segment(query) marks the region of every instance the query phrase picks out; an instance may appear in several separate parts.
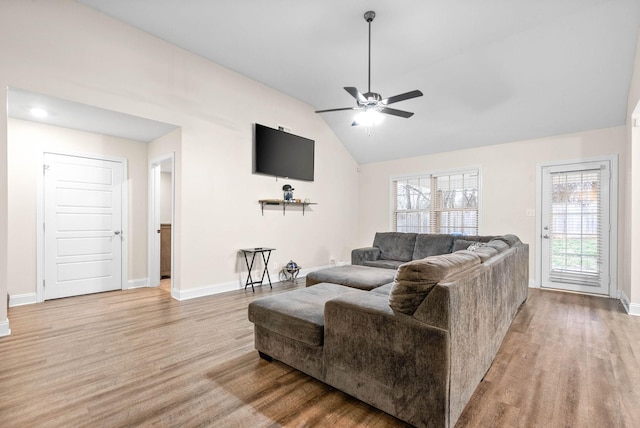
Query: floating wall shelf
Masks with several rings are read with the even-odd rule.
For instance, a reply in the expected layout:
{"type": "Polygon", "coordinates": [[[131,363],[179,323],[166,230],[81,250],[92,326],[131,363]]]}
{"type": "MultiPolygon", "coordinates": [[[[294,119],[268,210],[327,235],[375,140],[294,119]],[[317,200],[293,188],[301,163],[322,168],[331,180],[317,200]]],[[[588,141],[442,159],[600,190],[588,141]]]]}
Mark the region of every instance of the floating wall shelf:
{"type": "Polygon", "coordinates": [[[302,212],[304,216],[306,206],[317,205],[317,203],[305,202],[291,202],[283,200],[275,199],[264,199],[258,201],[261,205],[262,215],[264,215],[264,205],[283,205],[283,215],[285,215],[287,205],[288,206],[302,206],[302,212]]]}

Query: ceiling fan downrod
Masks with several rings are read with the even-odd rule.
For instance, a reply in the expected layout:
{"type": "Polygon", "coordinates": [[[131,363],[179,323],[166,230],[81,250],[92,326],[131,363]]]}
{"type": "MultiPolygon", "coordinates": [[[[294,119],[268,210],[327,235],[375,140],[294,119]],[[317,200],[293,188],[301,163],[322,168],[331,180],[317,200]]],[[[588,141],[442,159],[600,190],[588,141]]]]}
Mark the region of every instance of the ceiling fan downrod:
{"type": "Polygon", "coordinates": [[[367,93],[371,93],[371,23],[374,19],[376,15],[374,11],[368,11],[364,13],[364,18],[368,24],[368,89],[367,93]]]}

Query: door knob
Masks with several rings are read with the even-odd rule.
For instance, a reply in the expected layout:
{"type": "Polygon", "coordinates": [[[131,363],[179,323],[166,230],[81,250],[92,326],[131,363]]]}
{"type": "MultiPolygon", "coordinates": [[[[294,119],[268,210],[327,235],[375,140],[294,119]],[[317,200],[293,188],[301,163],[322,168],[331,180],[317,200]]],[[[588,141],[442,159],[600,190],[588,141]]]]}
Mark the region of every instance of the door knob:
{"type": "Polygon", "coordinates": [[[120,235],[121,231],[119,230],[115,230],[114,233],[116,235],[120,235]]]}
{"type": "Polygon", "coordinates": [[[549,239],[549,235],[548,234],[544,234],[546,235],[543,235],[544,240],[545,239],[549,239]]]}

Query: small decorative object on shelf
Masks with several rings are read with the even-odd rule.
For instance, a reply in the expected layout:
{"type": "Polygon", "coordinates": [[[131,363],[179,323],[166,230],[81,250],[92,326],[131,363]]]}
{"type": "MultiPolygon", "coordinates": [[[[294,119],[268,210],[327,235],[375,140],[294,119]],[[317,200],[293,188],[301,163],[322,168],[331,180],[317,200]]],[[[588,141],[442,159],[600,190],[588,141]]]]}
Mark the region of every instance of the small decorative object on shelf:
{"type": "Polygon", "coordinates": [[[284,201],[287,202],[292,202],[294,201],[293,196],[293,190],[295,190],[291,185],[287,184],[285,184],[282,189],[284,193],[284,201]]]}
{"type": "Polygon", "coordinates": [[[280,272],[280,276],[282,280],[291,280],[292,282],[296,279],[298,275],[300,270],[300,266],[294,261],[290,260],[286,265],[280,272]]]}

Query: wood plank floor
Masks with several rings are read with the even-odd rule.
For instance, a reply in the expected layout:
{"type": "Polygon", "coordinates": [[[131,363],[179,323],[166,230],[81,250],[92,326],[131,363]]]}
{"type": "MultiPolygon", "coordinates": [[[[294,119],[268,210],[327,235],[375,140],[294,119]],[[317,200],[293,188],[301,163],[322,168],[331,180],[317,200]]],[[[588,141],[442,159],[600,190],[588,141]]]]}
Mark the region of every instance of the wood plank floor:
{"type": "MultiPolygon", "coordinates": [[[[299,283],[274,284],[274,289],[257,288],[255,293],[238,291],[182,302],[175,301],[161,289],[137,289],[55,300],[41,304],[9,308],[12,335],[0,339],[0,427],[114,427],[135,426],[182,427],[276,427],[341,426],[402,427],[406,424],[278,362],[268,363],[259,359],[253,347],[253,326],[247,319],[247,305],[253,299],[303,286],[299,283]]],[[[530,297],[517,316],[493,364],[457,423],[456,427],[640,427],[640,317],[628,316],[616,300],[530,289],[530,297]]]]}

